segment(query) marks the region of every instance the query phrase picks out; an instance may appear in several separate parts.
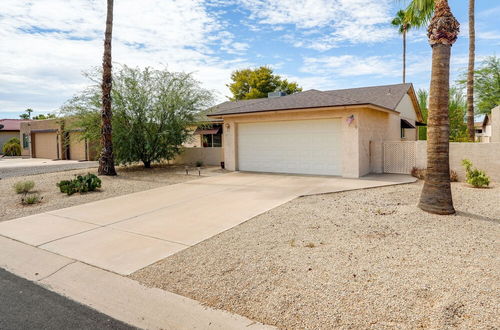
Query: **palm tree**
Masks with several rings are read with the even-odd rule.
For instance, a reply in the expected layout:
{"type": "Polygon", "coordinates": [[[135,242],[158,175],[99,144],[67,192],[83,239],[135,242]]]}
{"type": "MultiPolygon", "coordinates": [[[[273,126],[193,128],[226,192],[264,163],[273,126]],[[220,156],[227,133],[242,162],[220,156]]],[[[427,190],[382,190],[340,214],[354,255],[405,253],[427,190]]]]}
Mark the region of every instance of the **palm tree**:
{"type": "Polygon", "coordinates": [[[429,42],[432,48],[432,67],[428,115],[427,166],[427,172],[418,207],[425,211],[438,214],[455,214],[452,197],[450,180],[449,155],[449,119],[448,115],[449,97],[449,79],[451,46],[456,41],[459,31],[459,24],[451,12],[447,0],[436,0],[433,16],[428,27],[428,34],[429,42]]]}
{"type": "MultiPolygon", "coordinates": [[[[474,18],[475,6],[475,0],[469,0],[468,14],[469,16],[469,53],[467,81],[467,128],[469,140],[474,141],[474,98],[473,94],[474,90],[474,73],[475,51],[475,22],[474,18]]],[[[421,27],[427,24],[433,13],[435,5],[434,0],[411,0],[405,11],[407,16],[407,20],[412,26],[421,27]]]]}
{"type": "Polygon", "coordinates": [[[469,16],[469,57],[468,62],[467,85],[467,128],[469,141],[475,141],[474,118],[474,73],[475,51],[475,23],[474,14],[475,0],[469,0],[468,14],[469,16]]]}
{"type": "Polygon", "coordinates": [[[101,128],[101,145],[102,149],[99,161],[98,173],[102,175],[115,176],[116,172],[114,165],[114,161],[112,139],[112,102],[111,98],[112,80],[111,44],[112,38],[113,14],[113,0],[107,0],[107,13],[105,35],[104,45],[103,64],[102,95],[101,128]]]}
{"type": "Polygon", "coordinates": [[[402,34],[403,38],[403,83],[405,83],[406,79],[406,35],[411,26],[409,22],[407,22],[407,18],[406,14],[404,10],[399,10],[396,15],[396,16],[391,22],[392,25],[398,28],[399,33],[402,34]]]}

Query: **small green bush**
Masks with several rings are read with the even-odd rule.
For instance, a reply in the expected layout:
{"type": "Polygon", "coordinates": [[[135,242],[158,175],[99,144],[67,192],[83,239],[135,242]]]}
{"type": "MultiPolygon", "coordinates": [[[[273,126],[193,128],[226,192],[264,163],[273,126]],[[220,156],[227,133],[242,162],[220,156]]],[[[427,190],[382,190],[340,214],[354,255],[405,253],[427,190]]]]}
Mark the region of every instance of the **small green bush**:
{"type": "Polygon", "coordinates": [[[39,194],[33,193],[29,193],[31,194],[25,194],[21,199],[21,203],[24,205],[31,205],[40,203],[42,201],[43,197],[42,198],[39,194]]]}
{"type": "Polygon", "coordinates": [[[7,156],[20,156],[21,154],[21,146],[18,138],[12,138],[4,144],[2,150],[3,154],[7,156]]]}
{"type": "Polygon", "coordinates": [[[476,168],[473,168],[473,165],[471,161],[467,159],[463,159],[465,160],[462,160],[462,164],[465,168],[466,172],[466,182],[470,184],[475,187],[480,187],[489,186],[490,180],[490,179],[485,172],[476,168]]]}
{"type": "Polygon", "coordinates": [[[6,143],[9,143],[20,144],[20,139],[16,137],[13,137],[9,139],[6,143]]]}
{"type": "Polygon", "coordinates": [[[33,181],[29,180],[27,181],[20,181],[15,183],[13,187],[16,193],[19,194],[25,194],[29,192],[34,188],[35,184],[33,181]]]}
{"type": "Polygon", "coordinates": [[[79,175],[75,179],[71,180],[64,180],[60,181],[57,185],[62,193],[66,193],[68,195],[72,195],[77,192],[81,193],[85,193],[90,191],[94,191],[101,187],[101,181],[96,175],[88,173],[88,174],[83,176],[79,175]]]}

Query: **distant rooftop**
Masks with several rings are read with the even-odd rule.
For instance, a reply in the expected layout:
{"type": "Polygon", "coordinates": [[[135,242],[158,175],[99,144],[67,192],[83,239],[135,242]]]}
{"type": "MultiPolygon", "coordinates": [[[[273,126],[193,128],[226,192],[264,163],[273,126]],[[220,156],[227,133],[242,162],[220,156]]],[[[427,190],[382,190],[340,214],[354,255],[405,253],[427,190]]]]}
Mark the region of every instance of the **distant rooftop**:
{"type": "Polygon", "coordinates": [[[0,131],[19,131],[21,122],[25,121],[26,120],[18,119],[0,119],[0,125],[3,125],[3,128],[0,129],[0,131]]]}

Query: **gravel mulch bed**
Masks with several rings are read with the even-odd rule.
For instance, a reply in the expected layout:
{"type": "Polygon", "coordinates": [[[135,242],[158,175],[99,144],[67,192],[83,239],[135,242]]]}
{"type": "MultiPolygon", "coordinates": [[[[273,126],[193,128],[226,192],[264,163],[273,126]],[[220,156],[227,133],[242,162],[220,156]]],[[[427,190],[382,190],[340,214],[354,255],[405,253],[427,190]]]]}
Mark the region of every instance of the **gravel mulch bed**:
{"type": "Polygon", "coordinates": [[[459,214],[452,216],[438,216],[425,213],[415,206],[422,187],[422,182],[412,184],[300,198],[265,213],[199,244],[130,275],[147,286],[157,287],[198,300],[207,305],[239,314],[261,322],[287,329],[375,328],[379,329],[410,328],[430,328],[495,329],[500,323],[500,188],[472,189],[461,183],[453,183],[454,202],[459,214]]]}
{"type": "MultiPolygon", "coordinates": [[[[61,193],[56,185],[59,181],[72,178],[76,175],[91,173],[97,174],[97,168],[72,170],[61,172],[38,174],[29,176],[8,178],[0,180],[0,221],[3,221],[63,208],[112,197],[183,182],[200,178],[194,170],[187,176],[184,171],[184,167],[172,166],[160,166],[148,169],[138,166],[131,167],[117,167],[118,176],[112,177],[100,176],[102,183],[102,187],[99,191],[69,196],[61,193]],[[43,197],[42,202],[38,204],[22,206],[20,202],[21,195],[16,194],[12,187],[17,181],[31,180],[35,182],[34,191],[43,197]]],[[[214,168],[202,169],[202,176],[217,175],[222,172],[214,168]]]]}

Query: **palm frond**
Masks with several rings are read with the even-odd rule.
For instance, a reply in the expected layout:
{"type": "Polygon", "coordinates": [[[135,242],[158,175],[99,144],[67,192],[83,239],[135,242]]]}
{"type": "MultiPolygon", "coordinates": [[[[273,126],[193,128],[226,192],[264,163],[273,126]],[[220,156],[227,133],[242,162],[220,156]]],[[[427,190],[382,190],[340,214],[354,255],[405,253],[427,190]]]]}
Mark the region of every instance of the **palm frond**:
{"type": "Polygon", "coordinates": [[[407,20],[406,13],[404,10],[399,10],[396,15],[391,22],[391,26],[392,25],[398,28],[399,33],[403,33],[409,29],[411,25],[407,20]]]}
{"type": "Polygon", "coordinates": [[[413,26],[418,27],[422,27],[427,25],[432,17],[434,10],[434,0],[412,0],[408,5],[405,11],[406,13],[406,20],[413,26]]]}

